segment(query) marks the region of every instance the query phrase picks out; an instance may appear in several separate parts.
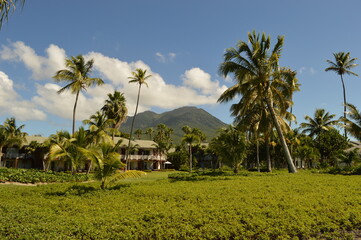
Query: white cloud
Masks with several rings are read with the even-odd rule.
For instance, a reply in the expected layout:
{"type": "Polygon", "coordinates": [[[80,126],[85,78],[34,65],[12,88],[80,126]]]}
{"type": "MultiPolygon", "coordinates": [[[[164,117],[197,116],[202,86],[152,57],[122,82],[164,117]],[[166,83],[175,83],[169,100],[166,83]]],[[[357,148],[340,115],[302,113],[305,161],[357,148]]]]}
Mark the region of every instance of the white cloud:
{"type": "Polygon", "coordinates": [[[57,71],[64,68],[65,55],[65,51],[57,46],[52,44],[45,50],[47,57],[40,56],[36,54],[34,50],[30,47],[24,44],[24,42],[19,41],[11,43],[10,42],[10,46],[5,46],[3,45],[0,51],[0,58],[3,60],[21,62],[23,62],[26,67],[27,68],[32,71],[32,77],[36,80],[42,80],[51,78],[55,73],[57,71]]]}
{"type": "Polygon", "coordinates": [[[198,68],[193,68],[189,70],[188,70],[184,73],[182,77],[184,84],[188,86],[193,88],[198,89],[204,94],[213,94],[218,91],[219,91],[220,87],[218,81],[212,81],[211,79],[211,75],[203,71],[202,69],[198,68]]]}
{"type": "Polygon", "coordinates": [[[31,101],[23,100],[19,94],[14,90],[13,83],[5,73],[0,71],[0,115],[13,116],[22,121],[31,120],[46,120],[46,114],[42,111],[38,109],[31,101]]]}
{"type": "Polygon", "coordinates": [[[298,71],[299,74],[303,74],[305,73],[313,75],[317,72],[316,71],[313,67],[301,67],[298,71]]]}
{"type": "Polygon", "coordinates": [[[175,59],[176,55],[177,54],[171,52],[169,53],[168,54],[170,62],[171,61],[173,61],[175,59]]]}
{"type": "Polygon", "coordinates": [[[98,53],[92,52],[86,56],[94,59],[94,66],[101,75],[108,80],[110,80],[117,89],[125,93],[130,115],[133,111],[137,95],[138,84],[128,84],[129,80],[128,77],[131,76],[131,72],[138,68],[146,69],[148,74],[153,75],[147,82],[149,87],[143,86],[141,92],[140,111],[148,110],[152,107],[167,108],[165,109],[189,105],[194,105],[215,104],[219,96],[226,88],[225,86],[220,87],[218,81],[211,81],[209,74],[198,68],[195,68],[187,71],[182,78],[186,77],[185,85],[179,86],[168,84],[165,81],[159,74],[151,71],[150,67],[141,61],[127,63],[115,58],[111,58],[98,53]],[[197,76],[200,76],[202,81],[198,86],[196,80],[197,76]],[[201,93],[197,92],[200,88],[201,93]]]}
{"type": "Polygon", "coordinates": [[[158,52],[155,54],[158,61],[162,63],[170,62],[174,62],[172,61],[176,58],[176,54],[172,52],[171,52],[166,55],[163,54],[159,52],[158,52]]]}
{"type": "Polygon", "coordinates": [[[158,52],[154,55],[156,55],[158,61],[164,63],[166,60],[164,55],[159,52],[158,52]]]}
{"type": "MultiPolygon", "coordinates": [[[[83,56],[87,59],[94,59],[94,69],[107,82],[103,86],[99,86],[90,88],[85,92],[80,94],[76,114],[76,119],[81,120],[86,119],[102,107],[106,98],[108,93],[112,93],[116,89],[124,93],[127,100],[128,113],[132,115],[134,111],[138,92],[138,84],[129,84],[129,77],[136,68],[146,69],[148,74],[153,75],[147,81],[149,87],[143,86],[141,92],[139,112],[151,109],[153,107],[168,109],[190,105],[210,105],[215,104],[219,96],[226,88],[226,86],[220,86],[218,81],[212,81],[211,76],[200,68],[195,68],[188,70],[180,77],[183,82],[178,85],[170,84],[165,81],[160,74],[153,72],[150,67],[142,61],[126,62],[116,58],[111,58],[97,52],[90,52],[83,56]]],[[[33,119],[45,119],[45,113],[35,108],[37,106],[45,111],[61,118],[71,119],[75,96],[69,92],[65,92],[59,95],[57,92],[62,86],[52,83],[50,77],[54,75],[57,70],[64,68],[63,63],[66,55],[64,50],[55,45],[51,45],[46,49],[47,57],[40,56],[30,47],[21,42],[10,43],[10,46],[3,46],[0,52],[0,57],[4,60],[22,62],[30,70],[35,79],[48,79],[49,83],[39,84],[36,85],[36,93],[30,100],[21,102],[15,106],[25,106],[33,119]]],[[[12,93],[9,90],[2,94],[4,100],[10,101],[13,96],[17,96],[11,84],[12,93]]],[[[170,52],[169,59],[173,59],[177,56],[170,52]]],[[[24,112],[20,109],[16,109],[17,113],[24,112]]],[[[2,85],[3,87],[10,83],[5,82],[2,85]]],[[[4,105],[9,109],[9,104],[4,105]]]]}

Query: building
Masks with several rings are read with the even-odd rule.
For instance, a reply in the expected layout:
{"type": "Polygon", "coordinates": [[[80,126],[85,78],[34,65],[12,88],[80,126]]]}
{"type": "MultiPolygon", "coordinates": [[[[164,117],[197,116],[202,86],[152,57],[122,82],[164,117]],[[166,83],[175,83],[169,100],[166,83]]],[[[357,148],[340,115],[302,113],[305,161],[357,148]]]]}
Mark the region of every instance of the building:
{"type": "MultiPolygon", "coordinates": [[[[46,169],[48,162],[47,160],[48,154],[44,149],[37,149],[36,151],[32,152],[27,148],[32,141],[34,141],[40,144],[44,143],[49,138],[38,136],[26,136],[26,142],[22,148],[16,147],[17,146],[5,148],[4,147],[2,157],[1,166],[12,168],[23,168],[46,169]]],[[[157,170],[165,168],[166,160],[166,155],[159,152],[154,141],[148,140],[133,140],[131,143],[131,152],[128,157],[128,163],[129,169],[140,170],[157,170]]],[[[64,171],[69,170],[70,166],[68,163],[60,160],[55,160],[50,163],[49,169],[56,171],[64,171]]],[[[118,152],[121,154],[121,159],[125,164],[126,152],[128,145],[128,139],[117,137],[115,137],[114,142],[122,141],[118,152]]],[[[81,169],[87,169],[90,163],[84,163],[81,169]]]]}

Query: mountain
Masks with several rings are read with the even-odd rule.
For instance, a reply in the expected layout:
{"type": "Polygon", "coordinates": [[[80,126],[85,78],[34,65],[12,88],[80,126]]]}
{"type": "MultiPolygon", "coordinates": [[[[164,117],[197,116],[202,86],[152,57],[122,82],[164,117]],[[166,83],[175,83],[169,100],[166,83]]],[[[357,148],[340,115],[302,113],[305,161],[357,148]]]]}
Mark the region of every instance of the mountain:
{"type": "MultiPolygon", "coordinates": [[[[144,133],[146,129],[152,127],[155,131],[157,125],[163,123],[168,127],[172,128],[174,132],[172,138],[175,143],[180,143],[181,139],[184,134],[182,130],[181,130],[183,126],[187,125],[193,128],[198,128],[205,133],[208,141],[217,135],[217,130],[228,125],[226,124],[206,111],[200,108],[192,107],[182,107],[177,109],[159,114],[149,111],[137,114],[136,119],[134,125],[134,131],[137,129],[142,129],[144,133]]],[[[131,124],[133,117],[128,117],[127,121],[121,125],[120,130],[125,133],[130,133],[131,124]]],[[[143,133],[142,139],[148,139],[150,138],[143,133]]]]}

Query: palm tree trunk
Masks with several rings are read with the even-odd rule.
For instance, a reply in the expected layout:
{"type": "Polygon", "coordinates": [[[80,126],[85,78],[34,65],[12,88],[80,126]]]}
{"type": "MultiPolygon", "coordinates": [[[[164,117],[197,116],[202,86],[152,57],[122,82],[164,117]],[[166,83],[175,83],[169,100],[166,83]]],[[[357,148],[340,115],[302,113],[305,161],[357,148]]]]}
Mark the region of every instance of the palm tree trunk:
{"type": "Polygon", "coordinates": [[[73,111],[73,115],[72,130],[72,136],[74,136],[75,130],[75,118],[77,103],[78,102],[79,90],[76,95],[75,103],[74,106],[73,111]]]}
{"type": "Polygon", "coordinates": [[[259,154],[260,156],[259,147],[259,141],[257,132],[255,133],[256,139],[256,153],[257,157],[256,155],[257,163],[257,171],[260,172],[260,158],[259,154]]]}
{"type": "Polygon", "coordinates": [[[280,139],[281,143],[288,166],[288,169],[290,173],[296,173],[297,171],[295,167],[287,145],[282,131],[276,116],[270,97],[267,96],[266,99],[266,103],[269,110],[273,119],[273,122],[276,128],[278,135],[280,139]]]}
{"type": "MultiPolygon", "coordinates": [[[[343,114],[345,120],[346,118],[346,94],[345,85],[344,83],[343,76],[341,73],[340,77],[341,75],[341,79],[343,90],[344,106],[344,110],[343,114]]],[[[345,127],[344,129],[344,135],[346,139],[347,137],[347,132],[345,127]]]]}
{"type": "Polygon", "coordinates": [[[139,84],[137,100],[135,112],[134,116],[132,120],[131,129],[129,139],[128,146],[128,150],[126,154],[126,166],[125,170],[129,169],[128,168],[128,161],[130,150],[131,141],[134,125],[135,120],[137,113],[139,102],[140,96],[141,84],[139,84]]]}
{"type": "Polygon", "coordinates": [[[265,138],[266,152],[267,166],[267,170],[268,172],[272,172],[272,167],[270,153],[270,142],[269,137],[266,133],[265,138]]]}

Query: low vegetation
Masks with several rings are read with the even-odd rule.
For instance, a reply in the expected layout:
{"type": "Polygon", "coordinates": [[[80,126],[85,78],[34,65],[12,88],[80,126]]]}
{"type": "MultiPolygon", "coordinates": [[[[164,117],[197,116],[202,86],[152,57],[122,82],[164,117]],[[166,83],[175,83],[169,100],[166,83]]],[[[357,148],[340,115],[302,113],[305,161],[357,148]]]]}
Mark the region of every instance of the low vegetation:
{"type": "Polygon", "coordinates": [[[73,175],[68,173],[60,172],[47,171],[47,172],[34,169],[18,169],[4,168],[0,168],[0,182],[8,182],[31,183],[42,183],[65,182],[82,182],[87,181],[92,179],[92,176],[85,174],[75,174],[73,175]]]}
{"type": "Polygon", "coordinates": [[[139,179],[126,179],[123,183],[106,190],[100,190],[98,183],[70,183],[41,185],[34,188],[12,185],[0,185],[0,239],[176,239],[305,239],[314,238],[318,239],[355,238],[361,229],[361,180],[359,176],[334,175],[313,173],[306,171],[290,175],[284,171],[271,173],[252,173],[235,175],[231,173],[203,174],[204,180],[177,181],[165,178],[170,173],[164,172],[150,173],[139,179]]]}

